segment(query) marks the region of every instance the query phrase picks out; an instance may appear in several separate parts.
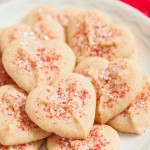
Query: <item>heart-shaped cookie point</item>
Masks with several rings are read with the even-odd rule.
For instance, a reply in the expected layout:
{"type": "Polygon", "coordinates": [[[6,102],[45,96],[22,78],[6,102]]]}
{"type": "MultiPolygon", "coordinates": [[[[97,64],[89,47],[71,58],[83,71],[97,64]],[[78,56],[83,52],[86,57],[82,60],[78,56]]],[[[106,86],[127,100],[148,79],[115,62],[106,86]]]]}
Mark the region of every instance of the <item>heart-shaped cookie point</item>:
{"type": "Polygon", "coordinates": [[[41,129],[35,124],[30,120],[25,111],[25,106],[27,95],[27,94],[16,86],[14,85],[5,85],[0,87],[0,104],[1,102],[0,109],[0,143],[4,145],[15,145],[27,143],[45,138],[45,137],[49,136],[49,133],[46,132],[41,129]]]}
{"type": "Polygon", "coordinates": [[[41,146],[44,141],[45,140],[41,140],[34,142],[25,144],[10,146],[8,146],[0,144],[0,150],[39,150],[41,146]]]}
{"type": "Polygon", "coordinates": [[[36,123],[39,127],[48,132],[56,133],[57,134],[61,136],[73,139],[82,139],[87,137],[92,127],[94,122],[96,102],[96,96],[94,88],[92,84],[83,76],[78,74],[72,73],[70,74],[61,76],[54,81],[51,86],[42,86],[35,89],[29,94],[27,99],[26,106],[26,111],[31,120],[36,123]]]}
{"type": "Polygon", "coordinates": [[[114,129],[109,126],[105,125],[94,125],[89,134],[87,138],[88,139],[82,140],[70,140],[66,138],[61,137],[54,135],[48,138],[47,144],[48,150],[57,150],[55,149],[64,150],[82,150],[80,149],[87,150],[117,150],[119,149],[120,139],[118,134],[114,129]]]}
{"type": "Polygon", "coordinates": [[[80,73],[89,78],[93,84],[95,88],[97,95],[97,101],[96,118],[96,122],[101,123],[105,123],[111,119],[116,116],[127,108],[129,104],[133,101],[137,93],[140,91],[142,83],[142,76],[138,66],[134,61],[127,59],[119,59],[115,61],[111,62],[108,62],[107,60],[97,57],[91,57],[85,59],[78,64],[75,70],[75,72],[80,73]]]}
{"type": "Polygon", "coordinates": [[[108,17],[108,16],[103,13],[99,11],[91,11],[87,10],[89,11],[83,11],[74,17],[71,21],[67,29],[68,42],[70,46],[74,51],[77,58],[77,62],[79,62],[85,58],[91,56],[103,57],[111,61],[120,58],[131,58],[135,58],[130,56],[132,56],[134,52],[136,53],[135,49],[137,48],[137,43],[133,34],[128,28],[120,24],[113,24],[108,17]]]}
{"type": "Polygon", "coordinates": [[[145,131],[150,125],[150,76],[144,76],[143,79],[143,85],[141,90],[137,95],[133,102],[129,105],[127,109],[116,117],[109,121],[108,124],[119,131],[124,132],[130,133],[143,134],[145,131]]]}
{"type": "Polygon", "coordinates": [[[75,64],[75,57],[72,51],[67,44],[57,41],[49,42],[51,41],[41,41],[29,40],[25,39],[23,40],[17,40],[13,41],[3,54],[2,59],[4,67],[7,72],[18,85],[19,86],[26,91],[29,92],[37,86],[46,85],[50,84],[56,77],[65,73],[69,73],[73,71],[75,64]]]}

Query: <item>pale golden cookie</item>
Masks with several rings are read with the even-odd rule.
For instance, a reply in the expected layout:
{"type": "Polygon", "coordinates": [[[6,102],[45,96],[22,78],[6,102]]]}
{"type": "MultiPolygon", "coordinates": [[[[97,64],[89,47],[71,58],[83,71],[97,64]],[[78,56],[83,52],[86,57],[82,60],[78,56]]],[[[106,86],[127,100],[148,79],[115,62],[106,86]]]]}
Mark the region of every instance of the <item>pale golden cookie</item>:
{"type": "Polygon", "coordinates": [[[110,126],[104,125],[94,125],[89,134],[87,139],[83,140],[70,140],[66,138],[61,137],[54,135],[48,138],[47,144],[48,150],[119,150],[120,140],[118,133],[112,128],[110,126]]]}
{"type": "Polygon", "coordinates": [[[0,132],[0,143],[4,145],[15,145],[27,143],[38,140],[42,139],[48,136],[49,134],[41,129],[29,119],[25,111],[25,105],[27,97],[27,94],[16,86],[14,85],[6,85],[0,87],[0,132]]]}
{"type": "Polygon", "coordinates": [[[2,58],[4,67],[5,68],[7,72],[18,85],[23,89],[28,92],[29,92],[36,87],[42,85],[47,85],[52,82],[55,78],[62,74],[67,73],[69,73],[73,71],[75,64],[75,57],[72,51],[67,44],[63,43],[59,41],[52,42],[48,41],[43,41],[27,40],[23,39],[25,40],[17,40],[11,43],[10,45],[3,54],[2,58]]]}
{"type": "Polygon", "coordinates": [[[106,15],[99,11],[91,11],[87,10],[82,12],[72,19],[67,29],[68,42],[70,46],[74,51],[77,58],[77,62],[79,62],[85,58],[91,56],[103,57],[109,60],[114,60],[118,58],[130,58],[135,49],[136,46],[137,48],[137,43],[133,34],[128,28],[123,25],[119,24],[112,24],[109,19],[106,15]]]}
{"type": "Polygon", "coordinates": [[[105,59],[97,57],[91,57],[85,59],[78,64],[75,70],[75,72],[83,74],[85,76],[87,76],[94,86],[97,94],[97,102],[96,117],[96,121],[100,123],[105,123],[126,109],[136,96],[136,95],[141,89],[142,80],[142,76],[139,67],[134,61],[127,59],[120,59],[110,62],[110,63],[105,59]]]}
{"type": "Polygon", "coordinates": [[[50,85],[52,86],[42,86],[35,89],[30,93],[27,99],[26,106],[26,111],[31,120],[37,124],[40,127],[46,131],[51,132],[64,137],[75,139],[82,139],[87,137],[92,127],[94,122],[96,102],[96,96],[94,88],[90,82],[83,76],[78,74],[72,73],[71,73],[67,75],[64,75],[54,80],[54,82],[50,85]]]}
{"type": "Polygon", "coordinates": [[[17,145],[13,146],[7,146],[0,144],[0,150],[39,150],[41,145],[43,142],[43,140],[39,140],[41,141],[32,142],[32,143],[17,145]]]}
{"type": "Polygon", "coordinates": [[[143,85],[142,89],[138,94],[134,100],[134,102],[130,104],[130,105],[123,113],[119,114],[119,115],[108,122],[111,126],[119,131],[124,132],[130,133],[143,134],[145,131],[150,125],[150,76],[144,76],[143,79],[143,85]]]}

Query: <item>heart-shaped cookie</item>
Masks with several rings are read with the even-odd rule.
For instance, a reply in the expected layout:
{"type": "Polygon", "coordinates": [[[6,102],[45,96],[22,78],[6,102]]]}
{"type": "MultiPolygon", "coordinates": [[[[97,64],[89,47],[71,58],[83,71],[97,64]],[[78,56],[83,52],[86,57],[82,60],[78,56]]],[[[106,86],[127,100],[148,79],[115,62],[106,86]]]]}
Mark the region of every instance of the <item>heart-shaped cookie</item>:
{"type": "Polygon", "coordinates": [[[40,148],[40,147],[44,141],[45,140],[41,140],[39,141],[38,141],[26,144],[17,145],[11,146],[7,146],[0,144],[0,150],[39,150],[40,148]]]}
{"type": "Polygon", "coordinates": [[[61,76],[61,77],[56,79],[52,84],[51,86],[42,86],[35,89],[29,94],[27,99],[26,106],[26,111],[31,120],[44,130],[50,132],[52,132],[64,137],[75,139],[82,139],[87,137],[92,127],[94,122],[96,102],[96,96],[95,91],[93,86],[84,76],[77,74],[72,73],[70,74],[61,76]]]}
{"type": "Polygon", "coordinates": [[[70,140],[66,138],[61,137],[54,135],[48,138],[47,144],[48,150],[57,150],[55,149],[64,150],[117,150],[119,149],[120,139],[118,134],[114,129],[109,126],[105,125],[94,125],[89,134],[87,138],[88,139],[82,140],[70,140]]]}
{"type": "Polygon", "coordinates": [[[126,27],[120,24],[113,24],[107,16],[101,12],[97,11],[91,11],[87,10],[80,13],[73,18],[68,26],[67,30],[68,42],[70,46],[74,51],[76,55],[77,59],[77,62],[79,62],[85,58],[91,56],[103,57],[109,60],[114,60],[118,58],[131,58],[131,56],[135,51],[136,53],[135,49],[137,48],[137,44],[134,36],[132,32],[126,27]]]}
{"type": "Polygon", "coordinates": [[[39,41],[23,39],[24,40],[17,40],[13,41],[5,51],[3,54],[2,59],[4,67],[7,72],[14,81],[23,89],[28,92],[29,92],[36,87],[41,85],[45,85],[51,83],[54,79],[60,75],[65,73],[69,73],[73,71],[75,64],[75,57],[72,51],[67,44],[61,42],[55,41],[52,42],[48,41],[39,41]]]}
{"type": "Polygon", "coordinates": [[[13,81],[6,72],[3,66],[2,61],[0,56],[0,86],[9,84],[13,84],[14,82],[13,81]]]}
{"type": "Polygon", "coordinates": [[[27,94],[16,86],[14,85],[5,85],[0,87],[0,132],[0,143],[4,145],[15,145],[27,143],[38,140],[42,139],[48,136],[49,134],[41,129],[29,119],[25,111],[25,106],[27,95],[27,94]]]}
{"type": "Polygon", "coordinates": [[[119,59],[109,63],[106,59],[101,58],[97,57],[91,57],[85,59],[78,64],[75,70],[75,72],[82,74],[88,77],[93,84],[95,88],[97,95],[97,102],[96,117],[96,121],[100,123],[105,123],[126,109],[128,106],[134,99],[141,88],[142,84],[142,76],[138,66],[134,61],[127,59],[119,59]]]}
{"type": "Polygon", "coordinates": [[[150,125],[150,76],[144,76],[143,79],[143,84],[142,89],[138,94],[134,100],[134,102],[130,104],[128,108],[122,113],[120,114],[116,117],[109,121],[108,124],[115,128],[116,129],[122,132],[133,133],[139,134],[143,134],[145,131],[150,125]]]}

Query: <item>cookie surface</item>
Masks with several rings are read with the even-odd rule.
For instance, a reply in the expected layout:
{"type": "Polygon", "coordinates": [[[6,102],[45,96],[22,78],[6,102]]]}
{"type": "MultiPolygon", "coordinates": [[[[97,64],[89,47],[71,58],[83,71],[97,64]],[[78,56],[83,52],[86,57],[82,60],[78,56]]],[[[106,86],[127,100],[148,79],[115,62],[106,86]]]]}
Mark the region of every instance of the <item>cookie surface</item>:
{"type": "Polygon", "coordinates": [[[114,129],[109,126],[105,125],[94,125],[89,134],[87,139],[85,140],[70,140],[66,138],[64,138],[54,135],[48,138],[47,144],[48,150],[57,150],[55,149],[64,150],[100,150],[119,150],[120,139],[118,134],[114,129]]]}
{"type": "Polygon", "coordinates": [[[41,141],[34,142],[27,144],[18,145],[14,146],[5,146],[1,144],[0,145],[0,150],[39,150],[40,147],[43,142],[43,140],[39,140],[41,141]]]}
{"type": "Polygon", "coordinates": [[[54,82],[50,85],[52,86],[42,86],[35,89],[29,94],[26,104],[26,111],[28,115],[31,119],[34,122],[40,127],[46,131],[50,132],[55,133],[61,136],[74,139],[82,139],[87,137],[92,127],[94,122],[96,102],[96,95],[94,89],[94,88],[90,82],[83,76],[78,74],[70,73],[72,74],[64,75],[54,80],[54,82]]]}
{"type": "Polygon", "coordinates": [[[118,58],[130,58],[135,49],[137,45],[135,38],[133,34],[128,28],[123,25],[119,24],[113,24],[109,19],[106,14],[103,13],[99,11],[91,11],[87,10],[89,11],[84,11],[72,19],[67,29],[68,42],[70,46],[74,51],[77,57],[77,62],[79,62],[85,58],[91,56],[103,57],[109,60],[114,60],[118,58]]]}
{"type": "Polygon", "coordinates": [[[105,59],[97,57],[91,57],[85,59],[78,64],[75,70],[75,72],[82,74],[90,79],[94,86],[97,94],[97,102],[96,117],[96,121],[100,123],[105,123],[126,109],[128,106],[134,99],[136,95],[139,91],[141,88],[142,80],[142,76],[138,66],[134,61],[126,59],[119,59],[115,61],[109,62],[105,59]]]}
{"type": "Polygon", "coordinates": [[[64,43],[60,42],[41,41],[29,40],[17,40],[13,42],[10,45],[3,54],[2,58],[4,67],[5,68],[7,72],[18,85],[23,89],[28,92],[29,92],[36,87],[42,85],[48,84],[52,82],[55,78],[64,73],[68,73],[73,71],[75,64],[75,57],[72,51],[69,47],[69,46],[64,43]]]}
{"type": "Polygon", "coordinates": [[[120,114],[116,117],[109,121],[108,124],[112,126],[114,128],[122,132],[133,133],[139,134],[143,134],[145,131],[150,125],[150,76],[144,76],[143,79],[143,84],[142,89],[137,95],[133,103],[131,103],[127,109],[122,113],[120,114]]]}
{"type": "Polygon", "coordinates": [[[0,109],[0,143],[4,145],[15,145],[27,143],[38,140],[42,139],[48,136],[49,134],[41,129],[29,119],[25,111],[25,105],[27,96],[28,95],[16,86],[14,85],[5,85],[0,87],[0,104],[1,102],[0,109]]]}

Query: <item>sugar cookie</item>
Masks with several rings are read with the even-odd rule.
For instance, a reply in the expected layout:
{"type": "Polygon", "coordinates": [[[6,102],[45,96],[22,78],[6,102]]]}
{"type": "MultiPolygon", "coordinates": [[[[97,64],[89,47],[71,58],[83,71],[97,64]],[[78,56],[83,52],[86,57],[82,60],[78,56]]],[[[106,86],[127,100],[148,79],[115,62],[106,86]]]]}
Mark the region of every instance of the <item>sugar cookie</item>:
{"type": "Polygon", "coordinates": [[[67,31],[68,42],[70,46],[74,51],[76,55],[77,59],[77,62],[79,62],[83,59],[90,56],[94,56],[101,57],[105,58],[109,60],[114,60],[118,58],[130,58],[132,54],[137,46],[137,44],[135,38],[133,34],[128,28],[123,25],[119,24],[114,24],[110,23],[109,19],[106,15],[101,12],[97,11],[89,11],[89,10],[81,13],[77,15],[71,21],[67,29],[68,33],[67,31]]]}
{"type": "Polygon", "coordinates": [[[110,62],[110,63],[105,59],[97,57],[91,57],[85,59],[78,64],[75,70],[75,72],[80,73],[86,76],[90,79],[96,89],[97,97],[97,98],[96,121],[100,123],[105,123],[126,109],[128,106],[134,99],[136,95],[139,91],[141,89],[142,83],[142,76],[138,66],[134,61],[127,59],[120,59],[110,62]]]}
{"type": "Polygon", "coordinates": [[[141,92],[139,92],[135,99],[133,103],[131,103],[129,107],[122,113],[108,122],[112,127],[122,132],[134,133],[139,134],[143,134],[145,131],[150,125],[150,76],[144,76],[143,79],[143,86],[141,92]]]}
{"type": "Polygon", "coordinates": [[[27,96],[28,95],[16,86],[14,85],[5,85],[0,87],[0,132],[0,143],[4,145],[15,145],[27,143],[38,140],[42,139],[48,136],[49,134],[41,129],[29,119],[25,111],[25,105],[27,96]]]}
{"type": "Polygon", "coordinates": [[[54,81],[51,86],[42,86],[35,89],[30,93],[27,99],[26,106],[26,111],[31,120],[37,124],[40,127],[46,131],[50,132],[55,133],[61,136],[74,139],[82,139],[87,137],[92,127],[94,122],[96,102],[96,96],[94,88],[90,82],[83,76],[78,74],[72,73],[70,74],[61,76],[55,80],[54,81]]]}
{"type": "Polygon", "coordinates": [[[75,57],[72,51],[67,44],[61,42],[54,41],[56,42],[44,41],[27,40],[23,39],[25,40],[17,40],[11,43],[4,53],[2,58],[4,67],[5,68],[7,72],[18,85],[23,89],[28,92],[29,92],[36,87],[42,85],[48,84],[52,82],[55,78],[62,74],[72,72],[74,68],[75,64],[75,57]]]}

